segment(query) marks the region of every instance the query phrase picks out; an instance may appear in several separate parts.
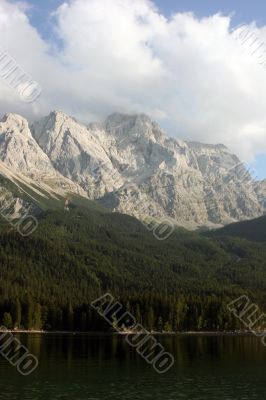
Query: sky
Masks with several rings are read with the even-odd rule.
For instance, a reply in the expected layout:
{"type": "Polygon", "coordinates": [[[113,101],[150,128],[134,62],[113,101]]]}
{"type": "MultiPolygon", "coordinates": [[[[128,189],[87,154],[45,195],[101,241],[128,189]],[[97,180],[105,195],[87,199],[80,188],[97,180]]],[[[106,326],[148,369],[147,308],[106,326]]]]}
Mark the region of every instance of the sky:
{"type": "Polygon", "coordinates": [[[234,24],[249,23],[255,20],[259,26],[263,25],[265,23],[266,15],[266,3],[261,0],[250,1],[236,0],[204,0],[200,1],[196,0],[181,0],[183,1],[175,0],[158,0],[155,2],[163,13],[168,16],[178,11],[178,12],[193,11],[197,16],[202,17],[212,15],[218,12],[220,12],[225,15],[234,14],[233,20],[234,24]]]}
{"type": "Polygon", "coordinates": [[[54,109],[60,109],[84,122],[102,119],[112,112],[137,113],[142,112],[148,114],[162,126],[170,136],[188,140],[195,140],[207,143],[224,143],[244,161],[250,164],[259,178],[266,178],[266,30],[266,3],[257,0],[252,2],[225,0],[185,0],[181,1],[167,0],[65,0],[44,0],[12,1],[0,0],[0,46],[31,76],[42,86],[42,94],[33,104],[23,103],[12,88],[7,87],[4,80],[0,81],[0,115],[12,111],[31,119],[36,119],[54,109]]]}

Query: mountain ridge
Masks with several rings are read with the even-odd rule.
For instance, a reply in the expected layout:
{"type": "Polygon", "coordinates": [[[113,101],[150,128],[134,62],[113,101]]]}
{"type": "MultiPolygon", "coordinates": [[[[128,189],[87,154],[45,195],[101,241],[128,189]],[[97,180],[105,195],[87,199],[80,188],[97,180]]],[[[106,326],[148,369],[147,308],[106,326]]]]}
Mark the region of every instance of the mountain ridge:
{"type": "Polygon", "coordinates": [[[114,113],[103,122],[84,125],[61,111],[53,111],[47,116],[29,125],[27,120],[19,115],[10,113],[6,114],[0,123],[0,160],[11,170],[36,181],[40,184],[44,183],[67,196],[72,193],[97,201],[113,210],[143,219],[147,216],[156,219],[166,218],[178,225],[193,229],[203,226],[216,227],[243,220],[259,217],[265,213],[265,183],[255,182],[243,163],[222,144],[207,144],[185,141],[168,137],[158,124],[144,114],[129,115],[114,113]]]}

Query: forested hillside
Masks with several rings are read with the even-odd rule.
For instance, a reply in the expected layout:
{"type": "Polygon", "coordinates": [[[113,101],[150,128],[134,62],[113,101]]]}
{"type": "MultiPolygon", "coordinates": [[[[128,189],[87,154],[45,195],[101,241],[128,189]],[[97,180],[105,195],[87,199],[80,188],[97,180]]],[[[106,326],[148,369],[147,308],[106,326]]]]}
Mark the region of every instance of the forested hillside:
{"type": "Polygon", "coordinates": [[[208,236],[215,237],[221,237],[225,236],[238,237],[243,238],[248,240],[264,242],[266,243],[266,216],[262,216],[262,217],[251,220],[230,224],[222,228],[208,233],[208,236]]]}
{"type": "Polygon", "coordinates": [[[227,304],[241,294],[245,294],[262,308],[266,309],[266,244],[257,242],[251,242],[238,238],[211,238],[179,229],[165,241],[158,241],[137,219],[121,214],[109,213],[92,203],[88,206],[72,206],[69,211],[62,210],[46,211],[39,218],[39,227],[30,237],[23,237],[3,221],[1,226],[0,249],[0,318],[3,324],[10,328],[93,331],[110,329],[91,307],[90,302],[108,291],[123,304],[147,329],[161,331],[182,330],[225,330],[243,328],[227,308],[227,304]]]}

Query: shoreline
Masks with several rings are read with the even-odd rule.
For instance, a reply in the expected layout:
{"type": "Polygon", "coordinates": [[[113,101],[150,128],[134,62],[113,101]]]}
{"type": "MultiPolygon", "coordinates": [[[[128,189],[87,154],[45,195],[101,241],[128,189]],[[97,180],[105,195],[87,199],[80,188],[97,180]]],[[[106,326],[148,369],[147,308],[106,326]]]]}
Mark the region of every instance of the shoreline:
{"type": "MultiPolygon", "coordinates": [[[[253,332],[247,331],[196,331],[174,332],[160,332],[153,331],[149,332],[143,332],[142,335],[161,336],[257,336],[253,332]]],[[[134,335],[138,332],[127,331],[123,332],[112,332],[90,331],[83,332],[81,331],[56,331],[34,330],[4,330],[0,329],[0,333],[8,332],[14,334],[40,334],[49,335],[53,334],[64,335],[91,335],[95,336],[98,335],[102,335],[111,336],[116,335],[121,336],[134,335]]],[[[261,335],[266,334],[266,331],[257,331],[256,334],[261,335]]]]}

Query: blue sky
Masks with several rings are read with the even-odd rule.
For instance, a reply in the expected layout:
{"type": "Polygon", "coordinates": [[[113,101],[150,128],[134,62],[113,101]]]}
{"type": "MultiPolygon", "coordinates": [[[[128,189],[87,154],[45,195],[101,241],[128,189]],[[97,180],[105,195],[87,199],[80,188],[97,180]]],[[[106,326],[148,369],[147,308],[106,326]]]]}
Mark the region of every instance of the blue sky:
{"type": "Polygon", "coordinates": [[[261,156],[257,156],[256,161],[253,161],[255,162],[251,164],[251,169],[254,170],[256,176],[260,179],[265,179],[266,177],[266,155],[262,154],[261,156]]]}
{"type": "Polygon", "coordinates": [[[217,12],[220,12],[227,15],[234,12],[233,20],[235,24],[246,23],[256,20],[259,25],[264,24],[266,17],[266,3],[259,0],[253,1],[237,0],[202,0],[204,1],[194,0],[156,0],[155,2],[162,12],[167,15],[177,11],[193,11],[197,16],[201,17],[211,15],[217,12]]]}
{"type": "MultiPolygon", "coordinates": [[[[154,0],[161,13],[168,17],[172,14],[178,12],[192,11],[197,17],[209,16],[219,12],[225,15],[232,15],[232,22],[234,26],[244,23],[256,22],[258,26],[266,25],[266,3],[257,0],[252,2],[244,1],[225,0],[221,1],[213,0],[206,0],[202,1],[196,0],[184,0],[180,1],[170,0],[154,0]]],[[[26,2],[32,6],[30,10],[27,13],[30,19],[31,24],[37,29],[44,39],[56,40],[53,34],[51,19],[49,20],[50,13],[63,3],[63,0],[47,0],[43,1],[37,0],[27,0],[26,2]]],[[[263,154],[256,157],[256,161],[252,164],[252,168],[257,171],[256,173],[259,178],[266,178],[266,155],[263,154]]]]}
{"type": "MultiPolygon", "coordinates": [[[[192,11],[199,17],[209,16],[219,12],[226,15],[233,14],[233,23],[236,25],[243,23],[248,23],[255,20],[259,26],[264,25],[266,21],[266,2],[258,0],[254,1],[232,0],[206,0],[202,1],[196,0],[155,0],[153,1],[164,15],[169,16],[173,13],[180,12],[192,11]]],[[[48,16],[50,11],[53,10],[64,2],[63,0],[47,0],[43,1],[39,0],[27,0],[27,2],[33,6],[32,10],[30,13],[32,23],[47,35],[49,32],[46,19],[48,16]]]]}

